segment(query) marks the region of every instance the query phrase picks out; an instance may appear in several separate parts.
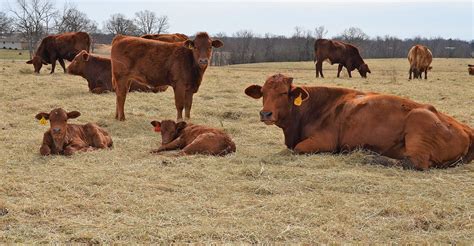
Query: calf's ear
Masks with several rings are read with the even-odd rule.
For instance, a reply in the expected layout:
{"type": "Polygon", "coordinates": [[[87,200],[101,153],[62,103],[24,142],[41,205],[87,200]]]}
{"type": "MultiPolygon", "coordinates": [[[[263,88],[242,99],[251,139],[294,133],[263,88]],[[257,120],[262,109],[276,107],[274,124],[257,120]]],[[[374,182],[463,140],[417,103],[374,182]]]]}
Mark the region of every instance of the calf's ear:
{"type": "Polygon", "coordinates": [[[152,126],[156,127],[157,126],[161,126],[161,123],[158,121],[152,121],[150,122],[152,126]]]}
{"type": "Polygon", "coordinates": [[[304,101],[308,99],[309,97],[309,93],[304,88],[300,87],[294,87],[291,89],[290,96],[290,97],[294,99],[300,96],[301,96],[302,101],[304,101]]]}
{"type": "Polygon", "coordinates": [[[25,63],[27,64],[33,64],[33,60],[30,60],[25,63]]]}
{"type": "Polygon", "coordinates": [[[262,87],[258,85],[251,85],[245,89],[245,94],[255,99],[258,99],[262,97],[263,96],[262,91],[261,92],[262,87]]]}
{"type": "Polygon", "coordinates": [[[179,132],[184,129],[187,125],[188,124],[184,121],[180,121],[182,122],[178,122],[176,125],[176,132],[179,132]]]}
{"type": "Polygon", "coordinates": [[[39,112],[41,113],[39,113],[34,117],[38,120],[39,120],[43,118],[46,118],[44,119],[49,120],[49,113],[39,112]]]}
{"type": "Polygon", "coordinates": [[[192,49],[194,48],[194,41],[188,39],[188,41],[187,39],[184,43],[184,47],[186,47],[192,49]]]}
{"type": "Polygon", "coordinates": [[[81,114],[80,112],[76,111],[72,111],[67,113],[68,119],[71,119],[79,117],[81,114]]]}
{"type": "Polygon", "coordinates": [[[218,48],[223,46],[223,42],[219,40],[214,40],[212,41],[212,45],[214,48],[218,48]]]}
{"type": "Polygon", "coordinates": [[[85,51],[82,55],[82,57],[84,61],[88,61],[89,57],[89,54],[86,52],[85,51]]]}

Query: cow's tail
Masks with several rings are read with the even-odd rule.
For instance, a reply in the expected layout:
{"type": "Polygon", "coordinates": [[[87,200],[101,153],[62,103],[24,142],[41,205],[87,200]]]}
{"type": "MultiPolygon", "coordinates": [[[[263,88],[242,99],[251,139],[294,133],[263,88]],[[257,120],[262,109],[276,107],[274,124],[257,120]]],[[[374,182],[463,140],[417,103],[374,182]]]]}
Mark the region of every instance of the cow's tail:
{"type": "Polygon", "coordinates": [[[474,129],[471,129],[470,136],[470,145],[467,153],[463,158],[464,163],[468,163],[472,161],[474,158],[474,129]]]}

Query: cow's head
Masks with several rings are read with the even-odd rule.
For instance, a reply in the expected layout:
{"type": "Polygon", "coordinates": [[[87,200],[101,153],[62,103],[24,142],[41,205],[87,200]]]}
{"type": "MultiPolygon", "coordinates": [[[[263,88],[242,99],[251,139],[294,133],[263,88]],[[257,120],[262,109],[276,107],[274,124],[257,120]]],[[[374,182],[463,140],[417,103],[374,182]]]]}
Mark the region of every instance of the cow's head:
{"type": "Polygon", "coordinates": [[[85,69],[86,64],[89,60],[89,54],[87,51],[83,50],[77,54],[74,58],[70,65],[67,67],[67,71],[69,74],[78,75],[82,75],[85,69]]]}
{"type": "Polygon", "coordinates": [[[223,42],[219,40],[212,40],[206,32],[202,32],[197,34],[194,40],[189,40],[189,39],[184,42],[184,46],[190,49],[192,49],[195,62],[197,64],[202,68],[206,68],[208,66],[212,51],[212,47],[217,48],[223,46],[223,42]]]}
{"type": "Polygon", "coordinates": [[[61,108],[57,108],[48,113],[42,112],[37,114],[35,117],[36,119],[40,120],[43,118],[50,121],[50,132],[53,139],[55,145],[58,150],[62,150],[64,143],[67,131],[67,120],[70,119],[79,117],[81,115],[80,112],[76,111],[67,112],[61,108]]]}
{"type": "Polygon", "coordinates": [[[45,61],[39,56],[34,56],[33,59],[30,60],[25,63],[29,64],[33,64],[35,73],[39,73],[41,68],[42,68],[42,65],[46,65],[49,64],[45,61]]]}
{"type": "Polygon", "coordinates": [[[181,131],[187,126],[187,123],[183,121],[176,123],[175,121],[171,120],[162,120],[161,122],[159,121],[151,121],[151,123],[154,127],[155,132],[161,132],[162,138],[162,144],[167,144],[171,142],[177,138],[181,135],[181,131]]]}
{"type": "Polygon", "coordinates": [[[268,125],[275,124],[279,126],[284,125],[290,114],[292,107],[299,106],[310,97],[308,93],[303,87],[297,87],[292,85],[293,78],[285,76],[281,74],[277,74],[268,78],[264,84],[263,87],[258,85],[251,85],[245,89],[245,94],[256,99],[263,97],[263,108],[260,112],[260,117],[261,121],[268,125]]]}
{"type": "Polygon", "coordinates": [[[367,64],[365,63],[364,63],[360,65],[358,69],[359,73],[360,73],[361,77],[366,78],[367,78],[367,73],[371,73],[371,72],[367,64]]]}

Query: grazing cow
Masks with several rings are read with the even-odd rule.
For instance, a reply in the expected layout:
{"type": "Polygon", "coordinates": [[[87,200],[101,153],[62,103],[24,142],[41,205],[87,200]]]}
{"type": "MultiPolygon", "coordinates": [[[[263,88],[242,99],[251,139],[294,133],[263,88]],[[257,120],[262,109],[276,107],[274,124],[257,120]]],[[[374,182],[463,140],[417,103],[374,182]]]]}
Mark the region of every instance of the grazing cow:
{"type": "Polygon", "coordinates": [[[76,111],[67,112],[61,108],[57,108],[48,113],[41,112],[36,115],[36,119],[44,121],[49,119],[50,123],[50,129],[44,133],[42,145],[40,149],[40,154],[45,156],[51,154],[70,155],[78,151],[87,151],[97,149],[112,147],[113,142],[109,134],[97,125],[93,123],[88,123],[84,125],[68,124],[67,120],[79,117],[80,113],[76,111]]]}
{"type": "Polygon", "coordinates": [[[414,45],[410,50],[408,54],[408,60],[410,64],[409,75],[409,79],[412,79],[412,72],[414,78],[418,78],[421,79],[423,71],[425,74],[425,79],[427,79],[427,71],[433,69],[430,65],[432,61],[432,54],[430,50],[426,47],[421,45],[414,45]]]}
{"type": "Polygon", "coordinates": [[[179,33],[176,33],[172,34],[147,34],[140,37],[142,38],[156,40],[172,43],[177,42],[183,42],[189,39],[189,37],[184,34],[179,33]]]}
{"type": "Polygon", "coordinates": [[[474,75],[474,65],[472,65],[468,64],[468,71],[470,75],[474,75]]]}
{"type": "Polygon", "coordinates": [[[155,132],[161,132],[162,138],[162,145],[157,149],[152,151],[152,153],[156,153],[169,150],[181,149],[178,155],[206,154],[204,155],[217,155],[222,156],[236,151],[236,146],[232,140],[224,131],[217,129],[199,125],[189,124],[183,121],[177,123],[172,120],[164,120],[162,121],[152,121],[151,123],[155,128],[155,132]]]}
{"type": "Polygon", "coordinates": [[[52,64],[52,68],[51,73],[54,73],[55,68],[57,59],[64,70],[66,74],[66,69],[63,58],[71,62],[77,54],[82,50],[89,51],[91,43],[90,37],[87,33],[83,32],[72,32],[70,33],[66,33],[55,35],[51,35],[44,38],[41,42],[36,52],[34,58],[26,62],[28,64],[33,64],[35,73],[39,73],[42,65],[52,64]]]}
{"type": "Polygon", "coordinates": [[[125,120],[124,107],[127,92],[132,81],[140,82],[154,87],[164,85],[169,85],[173,87],[178,121],[183,120],[182,113],[184,107],[185,111],[185,117],[189,120],[193,96],[198,90],[205,72],[208,66],[212,50],[212,47],[219,48],[224,44],[219,40],[211,40],[207,33],[203,32],[197,34],[194,40],[188,40],[184,42],[184,45],[180,43],[174,43],[158,42],[141,38],[118,35],[113,39],[111,52],[112,64],[112,81],[115,85],[116,93],[116,119],[123,121],[125,120]]]}
{"type": "Polygon", "coordinates": [[[474,158],[474,130],[470,127],[457,121],[451,117],[437,111],[433,106],[416,102],[396,96],[373,93],[366,93],[351,89],[327,87],[303,87],[292,85],[293,78],[278,74],[268,78],[263,86],[253,85],[246,88],[245,93],[249,96],[256,99],[263,97],[263,108],[260,112],[261,121],[268,125],[274,124],[283,129],[286,146],[297,153],[339,152],[363,148],[371,150],[391,158],[398,159],[397,164],[410,168],[422,170],[432,167],[447,167],[461,162],[468,163],[474,158]]]}
{"type": "Polygon", "coordinates": [[[352,77],[350,72],[357,68],[362,78],[367,78],[367,73],[371,73],[371,72],[368,66],[363,60],[359,52],[358,48],[350,44],[338,41],[323,39],[319,39],[315,41],[314,48],[315,55],[314,59],[316,68],[316,77],[319,77],[320,74],[323,79],[322,66],[323,61],[328,61],[331,65],[336,63],[339,64],[338,69],[337,76],[338,78],[343,67],[346,67],[349,77],[352,77]]]}
{"type": "MultiPolygon", "coordinates": [[[[89,89],[92,93],[100,94],[109,91],[115,91],[112,85],[111,64],[111,59],[92,55],[84,50],[79,53],[76,56],[68,67],[67,70],[69,74],[78,75],[84,78],[88,81],[88,85],[89,89]]],[[[160,86],[152,88],[147,85],[138,83],[136,82],[132,82],[129,91],[156,92],[165,91],[167,88],[167,86],[160,86]]]]}

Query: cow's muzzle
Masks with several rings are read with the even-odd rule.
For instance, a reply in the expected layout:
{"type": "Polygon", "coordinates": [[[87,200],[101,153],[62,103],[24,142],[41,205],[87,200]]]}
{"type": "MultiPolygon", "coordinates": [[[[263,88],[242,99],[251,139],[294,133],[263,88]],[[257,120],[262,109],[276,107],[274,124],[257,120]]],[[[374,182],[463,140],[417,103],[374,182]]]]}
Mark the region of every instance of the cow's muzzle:
{"type": "Polygon", "coordinates": [[[208,61],[210,60],[206,59],[199,59],[199,65],[208,65],[208,61]]]}
{"type": "Polygon", "coordinates": [[[260,111],[260,117],[261,121],[265,123],[266,124],[272,124],[274,123],[274,119],[273,121],[272,115],[273,115],[271,111],[260,111]]]}

